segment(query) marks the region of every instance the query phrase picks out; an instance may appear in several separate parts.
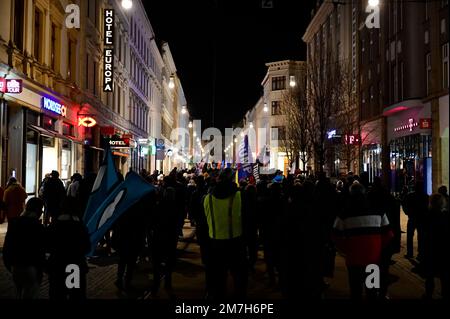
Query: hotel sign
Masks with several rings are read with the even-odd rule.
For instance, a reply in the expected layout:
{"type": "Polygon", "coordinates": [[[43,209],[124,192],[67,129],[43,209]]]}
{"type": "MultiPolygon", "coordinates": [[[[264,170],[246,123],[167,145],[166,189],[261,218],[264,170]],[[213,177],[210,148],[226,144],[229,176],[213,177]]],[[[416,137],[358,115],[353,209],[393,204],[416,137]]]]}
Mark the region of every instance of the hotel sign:
{"type": "Polygon", "coordinates": [[[109,145],[113,148],[126,148],[130,147],[130,139],[121,137],[112,137],[109,141],[109,145]]]}
{"type": "Polygon", "coordinates": [[[114,9],[104,9],[104,16],[105,17],[104,24],[104,44],[105,46],[103,54],[103,92],[112,92],[113,88],[114,56],[114,51],[113,47],[114,43],[114,9]]]}
{"type": "Polygon", "coordinates": [[[65,117],[66,115],[67,110],[66,106],[62,105],[62,104],[51,99],[46,97],[43,97],[42,100],[42,108],[49,111],[61,116],[65,117]]]}
{"type": "Polygon", "coordinates": [[[17,94],[18,94],[22,93],[23,85],[22,80],[0,78],[0,93],[17,94]]]}

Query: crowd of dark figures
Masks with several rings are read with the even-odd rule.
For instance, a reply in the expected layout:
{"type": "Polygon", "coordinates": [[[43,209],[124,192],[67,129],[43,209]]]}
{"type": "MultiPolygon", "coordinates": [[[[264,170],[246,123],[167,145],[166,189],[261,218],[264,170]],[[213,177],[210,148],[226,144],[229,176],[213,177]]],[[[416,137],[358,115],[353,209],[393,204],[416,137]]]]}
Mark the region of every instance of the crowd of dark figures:
{"type": "MultiPolygon", "coordinates": [[[[97,247],[118,255],[117,277],[114,285],[120,290],[132,289],[132,281],[138,260],[145,258],[151,262],[153,275],[151,295],[157,296],[162,285],[170,296],[176,296],[176,288],[172,284],[172,276],[177,258],[177,242],[183,238],[183,226],[187,218],[195,230],[195,239],[199,245],[205,276],[205,298],[213,300],[224,298],[246,298],[248,277],[254,272],[259,250],[263,251],[267,284],[280,290],[284,298],[321,299],[328,286],[326,279],[333,277],[336,253],[343,255],[346,262],[351,299],[388,299],[389,267],[393,264],[392,255],[400,253],[400,222],[401,206],[408,217],[406,258],[415,258],[413,240],[418,240],[417,263],[418,272],[425,280],[425,298],[433,298],[435,277],[441,281],[441,296],[448,299],[450,267],[448,249],[450,226],[447,188],[442,186],[438,193],[427,196],[422,183],[418,180],[413,191],[392,195],[377,177],[371,184],[365,175],[358,176],[351,173],[333,182],[322,173],[314,177],[301,175],[262,175],[256,184],[242,179],[237,186],[232,169],[217,170],[213,169],[200,173],[190,170],[178,171],[174,169],[169,174],[141,172],[141,176],[149,183],[154,184],[156,190],[143,198],[117,220],[97,247]],[[369,289],[366,285],[366,265],[376,264],[380,271],[380,287],[369,289]],[[227,289],[227,274],[232,276],[232,289],[227,289]]],[[[11,273],[19,298],[37,298],[44,271],[49,276],[49,299],[86,298],[87,274],[88,270],[86,256],[90,249],[89,235],[83,221],[83,215],[96,175],[73,175],[69,185],[64,185],[56,171],[52,171],[41,184],[38,196],[25,201],[28,195],[16,179],[11,178],[5,188],[0,188],[2,214],[1,222],[9,221],[3,249],[4,264],[11,273]],[[65,286],[67,264],[77,264],[81,270],[81,284],[79,289],[70,289],[65,286]]]]}

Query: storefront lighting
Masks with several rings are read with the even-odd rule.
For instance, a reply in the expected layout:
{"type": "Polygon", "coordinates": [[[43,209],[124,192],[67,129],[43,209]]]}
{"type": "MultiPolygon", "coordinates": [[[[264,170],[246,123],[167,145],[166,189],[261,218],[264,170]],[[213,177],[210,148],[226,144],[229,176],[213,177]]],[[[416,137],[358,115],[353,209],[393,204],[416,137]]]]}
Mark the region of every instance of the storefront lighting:
{"type": "Polygon", "coordinates": [[[93,127],[97,124],[96,120],[93,118],[88,116],[78,117],[78,126],[89,127],[87,128],[93,127]]]}

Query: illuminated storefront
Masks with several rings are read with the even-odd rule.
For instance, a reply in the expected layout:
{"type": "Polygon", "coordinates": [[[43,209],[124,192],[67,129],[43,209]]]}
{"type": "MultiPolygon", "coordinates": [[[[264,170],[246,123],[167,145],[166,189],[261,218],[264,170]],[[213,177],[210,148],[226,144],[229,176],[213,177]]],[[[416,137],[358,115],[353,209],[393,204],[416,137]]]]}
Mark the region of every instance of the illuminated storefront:
{"type": "Polygon", "coordinates": [[[395,106],[384,110],[387,117],[387,132],[389,151],[391,191],[398,193],[406,186],[411,191],[416,181],[423,181],[425,190],[430,195],[432,191],[432,159],[431,116],[430,107],[417,103],[410,106],[395,106]]]}

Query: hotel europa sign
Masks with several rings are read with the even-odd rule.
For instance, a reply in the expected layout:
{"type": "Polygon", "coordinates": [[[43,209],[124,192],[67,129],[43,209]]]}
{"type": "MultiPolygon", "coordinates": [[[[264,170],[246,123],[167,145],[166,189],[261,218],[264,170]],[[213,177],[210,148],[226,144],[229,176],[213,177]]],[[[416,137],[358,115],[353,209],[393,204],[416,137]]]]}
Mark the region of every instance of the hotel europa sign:
{"type": "Polygon", "coordinates": [[[113,45],[114,33],[114,9],[105,9],[104,12],[104,47],[103,82],[103,92],[112,92],[113,88],[114,56],[114,49],[113,45]]]}

